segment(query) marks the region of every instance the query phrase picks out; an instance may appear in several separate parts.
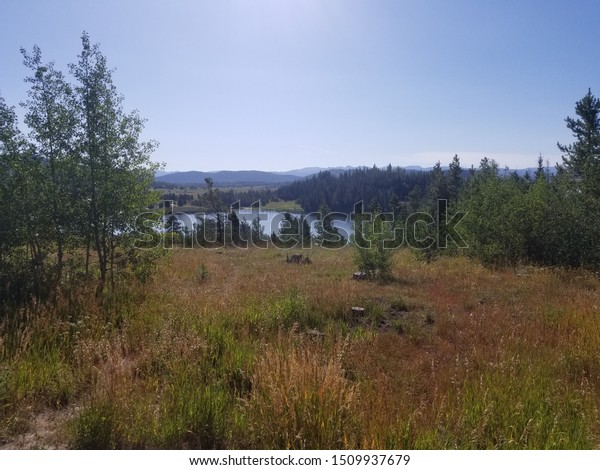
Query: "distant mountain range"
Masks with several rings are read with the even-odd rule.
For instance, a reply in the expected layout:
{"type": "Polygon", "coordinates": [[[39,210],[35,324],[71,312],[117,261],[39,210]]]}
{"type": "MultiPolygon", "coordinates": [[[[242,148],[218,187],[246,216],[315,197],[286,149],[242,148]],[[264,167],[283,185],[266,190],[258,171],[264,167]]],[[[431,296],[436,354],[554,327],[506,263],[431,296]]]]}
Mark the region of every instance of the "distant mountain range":
{"type": "Polygon", "coordinates": [[[309,167],[298,169],[282,172],[272,172],[272,173],[284,175],[289,175],[301,177],[306,177],[324,171],[328,171],[334,174],[338,174],[346,171],[354,169],[356,167],[346,166],[344,167],[341,166],[337,167],[330,167],[326,168],[318,167],[309,167]]]}
{"type": "MultiPolygon", "coordinates": [[[[205,185],[205,178],[211,178],[216,186],[275,186],[300,180],[323,171],[328,171],[335,175],[354,169],[357,167],[330,167],[326,168],[316,167],[310,167],[281,172],[270,172],[253,170],[204,172],[200,171],[166,172],[160,171],[156,173],[155,179],[157,183],[180,185],[205,185]]],[[[511,170],[523,177],[527,172],[533,177],[537,168],[525,168],[527,169],[511,170]]],[[[407,166],[405,170],[418,171],[430,171],[433,167],[407,166]]],[[[555,174],[555,168],[550,167],[551,174],[555,174]]],[[[502,175],[505,169],[500,169],[502,175]]],[[[442,168],[447,171],[447,166],[442,168]]]]}
{"type": "Polygon", "coordinates": [[[252,170],[248,171],[223,171],[211,172],[193,171],[177,172],[165,174],[155,177],[155,181],[180,185],[201,184],[205,184],[205,178],[211,178],[215,185],[249,185],[253,186],[260,185],[276,185],[293,182],[304,177],[287,174],[279,174],[271,172],[255,171],[252,170]]]}
{"type": "Polygon", "coordinates": [[[205,178],[211,178],[216,186],[240,186],[279,185],[292,182],[323,171],[330,171],[335,174],[350,170],[352,167],[346,167],[325,168],[315,167],[305,168],[281,172],[269,172],[252,170],[238,171],[224,171],[208,172],[196,171],[174,172],[157,172],[155,178],[155,182],[180,185],[205,184],[205,178]]]}

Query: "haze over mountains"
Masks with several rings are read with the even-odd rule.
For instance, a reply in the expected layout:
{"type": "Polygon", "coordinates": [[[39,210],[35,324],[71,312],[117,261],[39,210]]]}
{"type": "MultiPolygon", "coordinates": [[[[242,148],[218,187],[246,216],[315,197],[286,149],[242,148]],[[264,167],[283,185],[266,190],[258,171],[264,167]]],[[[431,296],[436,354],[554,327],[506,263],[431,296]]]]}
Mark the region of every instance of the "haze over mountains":
{"type": "MultiPolygon", "coordinates": [[[[179,185],[205,185],[205,178],[211,178],[216,186],[276,186],[300,180],[323,171],[327,171],[336,175],[356,168],[347,165],[346,167],[309,167],[281,172],[272,172],[252,170],[227,171],[218,171],[208,172],[198,171],[164,172],[160,171],[156,173],[155,182],[160,183],[179,185]]],[[[526,169],[511,170],[523,177],[528,172],[532,177],[536,172],[536,168],[524,168],[526,169]]],[[[404,169],[411,171],[430,171],[432,167],[408,166],[404,169]]],[[[554,174],[555,168],[549,167],[550,174],[554,174]]],[[[501,174],[507,170],[500,169],[501,174]]],[[[446,170],[447,166],[442,168],[446,170]]]]}
{"type": "Polygon", "coordinates": [[[211,177],[215,185],[278,185],[292,182],[323,171],[329,171],[335,174],[350,170],[352,167],[346,167],[325,168],[317,167],[311,167],[298,169],[282,172],[271,172],[252,170],[226,171],[207,172],[197,171],[188,171],[167,173],[158,171],[155,180],[162,183],[168,183],[184,185],[191,184],[204,184],[206,178],[211,177]]]}

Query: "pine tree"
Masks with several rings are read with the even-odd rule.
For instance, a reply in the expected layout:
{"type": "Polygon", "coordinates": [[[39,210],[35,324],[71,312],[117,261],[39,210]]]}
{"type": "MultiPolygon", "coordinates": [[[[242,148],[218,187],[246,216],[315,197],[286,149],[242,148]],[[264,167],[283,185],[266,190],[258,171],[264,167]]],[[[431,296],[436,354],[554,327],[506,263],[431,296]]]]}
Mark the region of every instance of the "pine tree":
{"type": "Polygon", "coordinates": [[[450,162],[447,178],[447,192],[448,198],[450,203],[454,203],[457,201],[463,185],[462,170],[460,164],[460,160],[457,154],[455,154],[451,163],[450,162]]]}
{"type": "Polygon", "coordinates": [[[537,166],[535,174],[535,180],[545,179],[546,177],[543,158],[541,153],[540,152],[537,162],[537,166]]]}
{"type": "Polygon", "coordinates": [[[433,168],[431,172],[431,177],[428,188],[428,205],[430,209],[434,209],[437,205],[438,199],[448,199],[448,189],[446,176],[443,171],[440,162],[438,161],[433,168]]]}
{"type": "Polygon", "coordinates": [[[588,89],[588,93],[576,103],[575,110],[578,118],[567,117],[565,121],[568,128],[572,131],[575,142],[569,145],[557,144],[559,149],[563,154],[563,165],[566,170],[583,183],[583,186],[597,196],[600,196],[600,100],[591,93],[591,89],[588,89]]]}
{"type": "Polygon", "coordinates": [[[342,235],[338,229],[333,223],[333,215],[328,205],[324,203],[322,203],[319,210],[320,219],[316,221],[316,239],[324,248],[338,248],[344,246],[347,242],[346,238],[342,235]]]}

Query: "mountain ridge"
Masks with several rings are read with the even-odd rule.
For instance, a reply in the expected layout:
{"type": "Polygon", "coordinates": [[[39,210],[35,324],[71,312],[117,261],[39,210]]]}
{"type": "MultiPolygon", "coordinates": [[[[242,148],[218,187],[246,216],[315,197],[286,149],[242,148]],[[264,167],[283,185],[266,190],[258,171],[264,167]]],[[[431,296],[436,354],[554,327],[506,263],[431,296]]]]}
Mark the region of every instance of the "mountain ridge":
{"type": "Polygon", "coordinates": [[[289,183],[303,178],[292,175],[278,174],[271,172],[267,172],[255,170],[248,170],[236,171],[225,170],[213,172],[193,171],[175,172],[154,177],[156,182],[178,184],[204,184],[206,178],[211,178],[215,185],[233,184],[238,185],[246,184],[251,185],[271,185],[289,183]]]}
{"type": "MultiPolygon", "coordinates": [[[[188,185],[205,185],[205,178],[211,178],[216,186],[241,186],[245,185],[252,186],[276,186],[301,180],[324,171],[328,171],[335,175],[360,168],[369,168],[365,167],[337,166],[339,167],[308,167],[285,171],[236,170],[226,170],[205,172],[197,170],[176,172],[157,172],[154,180],[158,183],[188,185]]],[[[508,169],[509,172],[515,172],[521,176],[529,173],[532,178],[537,169],[532,167],[521,169],[508,169]]],[[[433,167],[412,166],[401,167],[408,171],[431,171],[433,167]]],[[[550,167],[550,173],[554,175],[555,169],[550,167]]],[[[448,166],[443,166],[442,170],[447,170],[448,166]]],[[[507,170],[499,169],[500,174],[507,170]]]]}

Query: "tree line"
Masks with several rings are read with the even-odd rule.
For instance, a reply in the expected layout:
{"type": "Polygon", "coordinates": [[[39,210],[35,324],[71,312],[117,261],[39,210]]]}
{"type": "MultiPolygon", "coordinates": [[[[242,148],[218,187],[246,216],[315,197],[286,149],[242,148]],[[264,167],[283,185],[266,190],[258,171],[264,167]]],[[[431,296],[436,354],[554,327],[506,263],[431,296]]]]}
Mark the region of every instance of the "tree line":
{"type": "MultiPolygon", "coordinates": [[[[279,199],[274,189],[253,189],[239,190],[231,188],[227,189],[222,189],[216,188],[221,200],[222,204],[228,207],[238,202],[244,207],[249,207],[259,200],[261,204],[266,204],[272,201],[278,201],[279,199]]],[[[177,207],[190,206],[205,210],[210,210],[210,202],[208,199],[208,185],[205,184],[206,191],[203,193],[187,193],[187,188],[183,187],[185,193],[164,192],[161,196],[162,201],[173,201],[177,207]]],[[[211,187],[214,186],[211,179],[211,187]]]]}
{"type": "Polygon", "coordinates": [[[151,186],[158,165],[151,162],[150,157],[157,144],[140,140],[145,121],[135,112],[124,112],[123,97],[117,93],[107,61],[97,44],[93,44],[85,31],[81,38],[81,50],[75,63],[69,64],[70,80],[51,62],[43,62],[41,49],[35,45],[30,52],[22,48],[23,62],[30,74],[24,79],[29,85],[27,99],[20,104],[24,112],[25,133],[19,127],[16,111],[0,95],[0,197],[4,203],[0,215],[0,292],[3,302],[18,302],[33,296],[44,297],[65,280],[65,272],[70,277],[94,277],[98,279],[98,291],[102,292],[108,285],[114,285],[116,272],[139,255],[131,251],[131,240],[136,216],[158,200],[151,186]]]}
{"type": "Polygon", "coordinates": [[[328,171],[323,171],[304,180],[297,181],[281,187],[277,190],[277,195],[283,200],[297,200],[306,212],[318,211],[322,203],[326,203],[333,211],[350,213],[357,202],[362,201],[368,204],[375,201],[385,210],[393,210],[400,202],[409,200],[418,201],[424,196],[430,177],[430,173],[425,171],[413,171],[388,165],[388,168],[380,169],[375,166],[371,168],[359,168],[335,175],[328,171]]]}
{"type": "MultiPolygon", "coordinates": [[[[575,106],[576,118],[568,117],[564,120],[574,139],[572,144],[556,144],[564,156],[554,171],[550,171],[540,154],[536,171],[522,175],[507,169],[501,170],[496,162],[488,158],[482,159],[478,168],[463,169],[456,154],[446,170],[438,162],[430,172],[413,172],[397,168],[363,168],[335,176],[325,171],[308,179],[287,185],[278,190],[279,197],[298,200],[308,212],[325,203],[335,210],[353,212],[355,204],[362,201],[374,221],[365,235],[373,241],[371,251],[359,250],[359,265],[373,271],[388,265],[390,250],[384,250],[384,244],[390,245],[389,238],[400,230],[412,239],[410,245],[417,248],[428,261],[442,254],[460,251],[478,259],[489,266],[516,266],[522,263],[600,270],[600,168],[600,100],[589,91],[575,106]],[[391,217],[391,222],[383,217],[384,213],[391,217]],[[373,265],[374,258],[381,260],[373,265]]],[[[357,230],[354,242],[363,238],[365,234],[357,230]]]]}
{"type": "Polygon", "coordinates": [[[482,162],[479,172],[467,182],[461,208],[469,213],[464,220],[465,230],[470,246],[470,252],[489,265],[516,265],[523,262],[549,266],[580,267],[596,271],[600,266],[600,255],[598,248],[600,241],[600,101],[589,92],[576,106],[577,118],[567,118],[566,122],[575,139],[572,144],[558,144],[558,148],[563,152],[563,162],[558,165],[556,175],[552,175],[544,168],[540,157],[535,175],[531,178],[520,178],[514,175],[502,178],[494,161],[482,162]]]}

